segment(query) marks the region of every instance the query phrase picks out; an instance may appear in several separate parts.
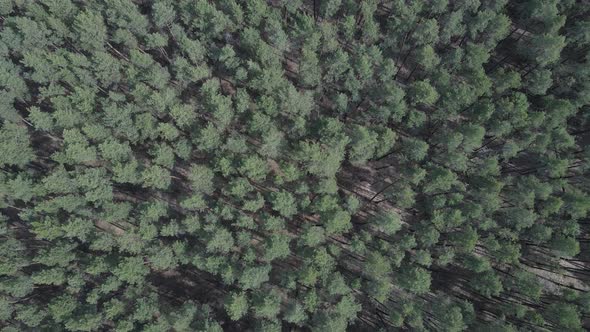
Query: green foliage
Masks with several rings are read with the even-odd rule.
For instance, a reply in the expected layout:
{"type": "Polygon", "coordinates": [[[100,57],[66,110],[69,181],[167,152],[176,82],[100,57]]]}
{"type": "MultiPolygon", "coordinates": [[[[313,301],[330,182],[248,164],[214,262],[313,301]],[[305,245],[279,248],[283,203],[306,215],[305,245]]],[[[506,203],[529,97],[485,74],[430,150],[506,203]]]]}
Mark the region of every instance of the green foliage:
{"type": "Polygon", "coordinates": [[[312,226],[307,229],[300,237],[302,244],[307,246],[314,247],[322,243],[325,239],[325,235],[324,228],[317,226],[312,226]]]}
{"type": "Polygon", "coordinates": [[[377,252],[371,252],[367,258],[367,262],[365,266],[365,271],[366,275],[372,278],[377,278],[385,276],[391,272],[391,266],[389,261],[384,256],[377,252]]]}
{"type": "Polygon", "coordinates": [[[389,235],[393,235],[394,234],[401,229],[402,225],[401,224],[401,219],[398,213],[394,211],[382,211],[375,217],[374,221],[379,230],[389,235]]]}
{"type": "Polygon", "coordinates": [[[280,311],[280,295],[276,290],[272,290],[268,292],[257,294],[253,300],[252,308],[256,317],[270,319],[274,319],[280,311]]]}
{"type": "Polygon", "coordinates": [[[559,59],[561,50],[563,49],[566,44],[564,36],[559,36],[547,34],[535,36],[532,38],[531,43],[524,51],[525,55],[537,62],[541,67],[553,63],[559,59]]]}
{"type": "Polygon", "coordinates": [[[119,263],[117,267],[113,272],[118,278],[123,281],[132,284],[142,284],[145,280],[145,276],[149,273],[149,269],[146,265],[146,262],[140,257],[126,257],[119,263]]]}
{"type": "Polygon", "coordinates": [[[101,50],[107,39],[107,29],[104,23],[104,19],[100,13],[95,11],[82,11],[76,16],[74,24],[74,30],[78,33],[77,40],[78,42],[83,49],[90,51],[101,50]]]}
{"type": "Polygon", "coordinates": [[[282,191],[280,192],[276,192],[271,195],[271,201],[273,209],[278,212],[283,216],[289,218],[294,215],[297,211],[296,202],[294,196],[288,192],[282,191]]]}
{"type": "Polygon", "coordinates": [[[426,156],[427,152],[429,148],[428,144],[420,139],[410,138],[402,142],[402,152],[405,157],[411,160],[418,161],[423,160],[426,156]]]}
{"type": "Polygon", "coordinates": [[[261,284],[266,282],[269,278],[270,266],[264,265],[265,266],[250,267],[245,269],[242,273],[239,279],[239,283],[240,283],[243,289],[254,289],[258,288],[261,284]]]}
{"type": "Polygon", "coordinates": [[[435,309],[435,313],[437,316],[438,320],[441,324],[440,328],[445,331],[462,331],[467,329],[461,308],[458,306],[454,306],[450,304],[442,302],[443,303],[437,303],[435,309]]]}
{"type": "Polygon", "coordinates": [[[301,304],[297,303],[291,303],[287,308],[285,312],[284,318],[287,322],[298,325],[302,325],[307,319],[308,317],[303,306],[301,304]]]}
{"type": "Polygon", "coordinates": [[[268,167],[266,162],[262,159],[258,157],[254,156],[250,156],[243,160],[239,169],[241,173],[245,176],[255,181],[261,181],[265,179],[268,172],[268,167]]]}
{"type": "Polygon", "coordinates": [[[30,139],[25,128],[14,123],[8,122],[4,122],[0,130],[0,141],[5,142],[0,145],[0,165],[4,166],[7,165],[13,165],[21,167],[26,165],[30,161],[34,160],[35,156],[34,152],[30,144],[30,139]]]}
{"type": "Polygon", "coordinates": [[[588,10],[581,1],[397,1],[323,0],[172,1],[168,0],[44,1],[0,0],[0,290],[0,326],[7,331],[130,331],[315,330],[320,331],[381,330],[505,331],[551,329],[580,331],[590,309],[583,273],[590,206],[588,130],[590,100],[588,10]]]}
{"type": "Polygon", "coordinates": [[[579,314],[577,310],[574,305],[563,303],[552,303],[546,310],[545,314],[548,320],[549,320],[557,326],[561,328],[573,330],[581,329],[581,322],[579,314]]]}
{"type": "Polygon", "coordinates": [[[375,155],[375,151],[378,140],[377,142],[378,135],[365,127],[355,126],[351,135],[351,149],[349,153],[349,160],[354,164],[364,164],[371,158],[375,155]]]}
{"type": "Polygon", "coordinates": [[[419,267],[410,267],[412,268],[403,269],[400,274],[398,279],[400,286],[409,291],[418,294],[422,294],[428,292],[430,288],[431,282],[431,278],[430,274],[426,269],[419,267]]]}
{"type": "Polygon", "coordinates": [[[352,228],[351,222],[351,218],[350,214],[344,211],[340,210],[335,211],[330,213],[326,215],[325,222],[325,228],[327,234],[340,234],[348,231],[352,228]]]}
{"type": "Polygon", "coordinates": [[[492,271],[488,271],[480,274],[474,279],[470,282],[474,289],[486,297],[494,296],[498,296],[503,289],[502,283],[497,275],[492,271]]]}
{"type": "Polygon", "coordinates": [[[166,189],[170,186],[171,180],[169,171],[157,165],[153,165],[145,169],[142,173],[142,179],[146,187],[151,187],[157,189],[166,189]]]}
{"type": "Polygon", "coordinates": [[[228,298],[225,303],[225,307],[230,319],[234,320],[238,320],[244,316],[248,312],[249,306],[248,298],[245,293],[232,293],[228,298]]]}
{"type": "Polygon", "coordinates": [[[264,257],[266,260],[271,261],[273,260],[287,257],[290,253],[289,242],[290,244],[290,238],[286,235],[275,234],[271,236],[268,242],[267,248],[264,257]]]}
{"type": "Polygon", "coordinates": [[[211,169],[204,165],[194,165],[190,168],[188,178],[191,184],[191,186],[194,192],[201,193],[209,194],[213,192],[214,188],[213,183],[214,174],[211,169]]]}

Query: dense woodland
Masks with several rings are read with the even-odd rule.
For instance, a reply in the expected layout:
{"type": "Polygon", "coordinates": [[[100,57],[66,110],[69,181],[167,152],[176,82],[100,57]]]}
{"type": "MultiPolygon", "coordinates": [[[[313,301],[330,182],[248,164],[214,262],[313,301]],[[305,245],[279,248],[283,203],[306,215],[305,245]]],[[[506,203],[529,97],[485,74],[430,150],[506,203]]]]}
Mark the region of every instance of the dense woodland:
{"type": "Polygon", "coordinates": [[[0,331],[333,331],[581,331],[590,324],[590,3],[586,0],[91,0],[0,0],[0,331]]]}

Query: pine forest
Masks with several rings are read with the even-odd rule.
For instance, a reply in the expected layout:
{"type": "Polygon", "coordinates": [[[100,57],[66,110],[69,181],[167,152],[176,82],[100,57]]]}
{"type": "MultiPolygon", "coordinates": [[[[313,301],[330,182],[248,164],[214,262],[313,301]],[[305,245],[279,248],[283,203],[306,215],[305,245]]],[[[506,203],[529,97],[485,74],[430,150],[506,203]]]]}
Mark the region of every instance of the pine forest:
{"type": "Polygon", "coordinates": [[[294,331],[464,331],[489,332],[590,331],[590,0],[0,0],[0,331],[145,331],[149,332],[294,331]]]}

